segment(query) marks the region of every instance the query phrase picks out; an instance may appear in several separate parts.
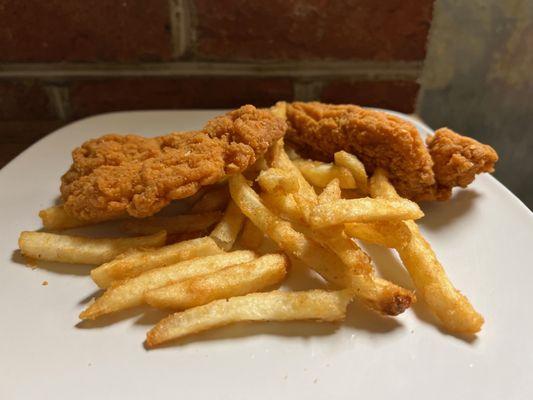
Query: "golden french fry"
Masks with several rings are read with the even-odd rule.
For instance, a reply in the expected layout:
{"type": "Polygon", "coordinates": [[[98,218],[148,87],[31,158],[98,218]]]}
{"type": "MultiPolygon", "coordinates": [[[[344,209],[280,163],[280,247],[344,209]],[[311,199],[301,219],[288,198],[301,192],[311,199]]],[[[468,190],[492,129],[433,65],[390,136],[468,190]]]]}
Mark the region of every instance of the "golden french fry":
{"type": "Polygon", "coordinates": [[[231,250],[236,239],[242,227],[245,217],[233,201],[230,201],[222,218],[211,233],[210,236],[221,248],[227,251],[231,250]]]}
{"type": "MultiPolygon", "coordinates": [[[[401,259],[412,278],[418,292],[445,328],[452,332],[472,334],[480,331],[484,321],[483,317],[475,310],[466,297],[454,288],[430,245],[421,234],[417,225],[412,221],[404,221],[411,234],[411,240],[397,249],[401,259]]],[[[400,198],[390,183],[385,171],[377,169],[370,180],[370,191],[373,196],[391,199],[400,198]]]]}
{"type": "Polygon", "coordinates": [[[205,304],[218,299],[239,296],[257,291],[280,282],[285,276],[289,261],[287,256],[280,254],[268,254],[249,262],[228,267],[204,276],[195,277],[146,292],[144,298],[149,305],[160,308],[184,309],[205,304]]]}
{"type": "Polygon", "coordinates": [[[368,177],[364,165],[355,155],[348,153],[344,151],[339,151],[334,154],[335,165],[346,168],[352,175],[355,181],[356,187],[366,194],[368,191],[368,177]]]}
{"type": "Polygon", "coordinates": [[[384,246],[390,248],[397,248],[402,246],[409,242],[411,238],[411,233],[403,221],[381,221],[383,222],[367,223],[351,223],[345,224],[344,229],[347,235],[370,243],[384,246]]]}
{"type": "Polygon", "coordinates": [[[310,225],[314,228],[318,228],[352,222],[373,222],[395,220],[401,220],[416,219],[420,218],[424,215],[416,203],[406,199],[382,199],[362,198],[360,199],[342,199],[326,204],[318,204],[312,211],[310,217],[310,225]]]}
{"type": "Polygon", "coordinates": [[[183,214],[169,217],[159,216],[130,220],[126,221],[123,226],[126,231],[139,234],[147,234],[161,230],[165,230],[170,234],[201,231],[208,228],[216,223],[221,219],[223,214],[217,211],[198,214],[183,214]]]}
{"type": "Polygon", "coordinates": [[[315,242],[308,239],[301,233],[293,229],[290,223],[281,219],[264,206],[257,194],[247,183],[242,174],[236,174],[230,178],[229,183],[232,198],[246,216],[262,231],[268,236],[282,249],[292,254],[303,261],[327,280],[341,287],[349,287],[350,281],[350,271],[339,264],[338,260],[334,254],[328,252],[315,242]]]}
{"type": "Polygon", "coordinates": [[[62,205],[58,205],[44,209],[39,212],[39,217],[41,218],[43,225],[45,229],[54,230],[61,230],[74,228],[88,225],[91,223],[84,221],[80,220],[74,217],[67,214],[62,205]]]}
{"type": "Polygon", "coordinates": [[[174,314],[160,321],[147,335],[147,347],[154,347],[168,341],[196,333],[242,321],[280,321],[303,320],[338,321],[345,319],[346,308],[351,299],[350,291],[339,291],[329,292],[321,290],[313,290],[302,292],[283,292],[277,291],[265,293],[255,293],[228,299],[217,300],[205,305],[174,314]]]}
{"type": "Polygon", "coordinates": [[[271,147],[269,155],[270,155],[270,161],[271,167],[278,168],[289,173],[297,179],[298,183],[298,195],[310,205],[316,202],[317,195],[314,189],[304,177],[298,169],[289,158],[284,149],[284,143],[282,139],[280,139],[271,147]]]}
{"type": "Polygon", "coordinates": [[[90,238],[86,237],[62,235],[40,232],[31,232],[25,231],[20,234],[19,241],[19,247],[23,255],[40,260],[69,263],[82,264],[101,264],[110,261],[122,253],[130,249],[139,248],[158,247],[165,244],[166,236],[166,232],[162,231],[148,236],[121,238],[90,238]]]}
{"type": "Polygon", "coordinates": [[[287,118],[286,113],[287,103],[284,101],[277,101],[275,105],[270,108],[270,111],[277,117],[285,121],[286,121],[287,118]]]}
{"type": "Polygon", "coordinates": [[[213,187],[205,193],[203,195],[192,207],[190,211],[193,214],[198,214],[222,210],[226,208],[230,198],[228,189],[227,185],[218,185],[213,187]]]}
{"type": "Polygon", "coordinates": [[[323,190],[318,197],[318,204],[328,204],[331,202],[341,199],[341,193],[340,183],[338,178],[333,178],[323,190]]]}
{"type": "Polygon", "coordinates": [[[300,206],[296,200],[296,196],[292,194],[286,194],[280,191],[276,191],[272,192],[265,192],[260,195],[262,200],[268,208],[274,210],[285,219],[292,222],[301,223],[305,223],[307,220],[307,216],[305,215],[304,208],[300,206]]]}
{"type": "Polygon", "coordinates": [[[235,251],[237,252],[219,254],[183,261],[179,263],[164,267],[150,270],[136,277],[121,281],[113,285],[104,292],[99,298],[80,314],[80,319],[94,319],[102,315],[143,304],[143,297],[145,292],[182,280],[197,276],[208,274],[232,265],[238,264],[250,261],[256,258],[255,252],[247,251],[235,251]]]}
{"type": "Polygon", "coordinates": [[[270,168],[261,172],[258,177],[257,180],[261,188],[267,192],[272,192],[276,190],[280,189],[287,193],[297,192],[299,188],[299,184],[297,178],[289,172],[278,168],[270,168]]]}
{"type": "Polygon", "coordinates": [[[161,247],[156,249],[136,250],[120,255],[116,258],[96,268],[91,271],[91,276],[94,282],[101,288],[106,288],[115,282],[134,277],[149,270],[166,266],[190,259],[221,253],[223,252],[215,242],[210,237],[203,237],[161,247]]]}
{"type": "Polygon", "coordinates": [[[246,248],[253,250],[260,248],[263,242],[264,238],[264,233],[260,230],[247,218],[244,223],[244,227],[241,234],[240,239],[240,244],[246,248]]]}
{"type": "Polygon", "coordinates": [[[307,181],[308,181],[315,186],[320,187],[325,187],[332,180],[336,178],[339,179],[340,186],[344,189],[352,189],[356,188],[354,177],[347,168],[333,164],[309,160],[297,159],[292,161],[300,171],[307,181]]]}

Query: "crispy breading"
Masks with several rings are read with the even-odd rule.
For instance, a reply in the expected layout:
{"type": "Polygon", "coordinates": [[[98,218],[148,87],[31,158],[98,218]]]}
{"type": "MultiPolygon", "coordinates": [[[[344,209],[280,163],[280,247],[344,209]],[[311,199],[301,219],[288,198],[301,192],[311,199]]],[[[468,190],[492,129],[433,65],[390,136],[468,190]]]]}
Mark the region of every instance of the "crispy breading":
{"type": "Polygon", "coordinates": [[[187,197],[197,192],[200,187],[218,182],[227,175],[243,171],[255,162],[258,157],[263,154],[274,141],[282,137],[286,129],[286,123],[269,112],[247,105],[209,121],[202,131],[186,132],[176,132],[156,138],[146,138],[134,135],[107,135],[87,142],[72,152],[73,163],[69,170],[62,178],[61,190],[65,211],[80,219],[94,222],[111,219],[127,213],[135,217],[144,217],[152,215],[164,207],[172,200],[187,197]]]}
{"type": "Polygon", "coordinates": [[[414,200],[444,200],[448,199],[454,186],[465,186],[472,181],[477,173],[493,171],[494,164],[497,160],[497,154],[491,147],[457,134],[447,129],[437,131],[433,139],[428,139],[429,150],[425,145],[415,127],[410,123],[387,113],[366,109],[353,105],[333,105],[314,102],[304,103],[297,102],[287,105],[286,113],[288,124],[287,139],[303,156],[324,161],[332,161],[334,153],[341,150],[354,154],[364,163],[366,170],[370,175],[378,166],[388,171],[391,181],[401,196],[414,200]]]}

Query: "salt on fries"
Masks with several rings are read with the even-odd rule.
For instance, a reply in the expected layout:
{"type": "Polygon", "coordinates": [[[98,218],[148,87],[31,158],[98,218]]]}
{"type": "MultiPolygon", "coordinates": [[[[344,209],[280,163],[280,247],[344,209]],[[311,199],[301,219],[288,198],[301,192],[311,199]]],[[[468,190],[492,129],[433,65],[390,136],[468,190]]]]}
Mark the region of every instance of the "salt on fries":
{"type": "Polygon", "coordinates": [[[321,290],[313,290],[300,292],[283,292],[277,291],[265,293],[257,293],[215,301],[205,305],[174,314],[160,321],[147,335],[147,347],[155,347],[165,342],[211,329],[243,321],[280,321],[313,320],[329,322],[340,321],[345,318],[346,308],[351,299],[350,291],[339,291],[329,292],[321,290]]]}
{"type": "Polygon", "coordinates": [[[203,237],[173,244],[155,249],[149,249],[133,250],[120,255],[113,260],[99,266],[91,271],[91,276],[94,282],[101,288],[106,288],[119,281],[137,276],[149,270],[162,267],[198,257],[222,253],[223,252],[217,245],[214,240],[209,237],[203,237]]]}
{"type": "MultiPolygon", "coordinates": [[[[225,182],[205,190],[184,202],[190,213],[165,217],[157,216],[139,220],[128,220],[121,223],[126,230],[148,236],[127,238],[95,239],[36,232],[23,232],[18,243],[23,255],[43,260],[76,263],[99,264],[90,272],[94,282],[106,291],[80,314],[81,319],[94,319],[103,315],[144,304],[159,308],[181,310],[159,322],[147,335],[147,346],[151,347],[192,334],[241,321],[278,321],[301,320],[338,321],[344,318],[348,303],[354,298],[380,314],[393,316],[402,313],[417,300],[412,291],[376,276],[371,259],[358,245],[356,239],[397,250],[419,294],[447,330],[456,333],[477,333],[481,328],[484,318],[475,311],[466,298],[452,286],[429,244],[422,236],[414,220],[424,216],[417,204],[398,196],[383,170],[378,168],[369,180],[363,164],[353,155],[343,151],[335,153],[333,164],[301,159],[293,150],[290,158],[281,139],[244,174],[233,175],[225,182]],[[275,291],[255,293],[281,283],[286,275],[289,264],[288,255],[292,255],[317,273],[338,291],[315,290],[296,292],[275,291]],[[168,235],[190,235],[195,232],[205,232],[212,227],[211,235],[164,246],[168,235]],[[270,239],[285,253],[259,254],[266,238],[270,239]]],[[[60,205],[40,211],[45,229],[56,230],[78,227],[87,224],[68,216],[60,205]]],[[[285,118],[286,104],[280,101],[271,111],[280,118],[285,118]]]]}
{"type": "Polygon", "coordinates": [[[210,256],[192,259],[168,266],[151,270],[139,276],[119,282],[109,288],[93,303],[84,311],[80,314],[80,318],[85,319],[94,319],[102,315],[143,304],[143,294],[149,290],[161,287],[181,280],[211,273],[229,266],[250,261],[257,257],[254,252],[244,250],[230,253],[219,254],[210,256]]]}
{"type": "Polygon", "coordinates": [[[144,296],[145,300],[149,305],[160,308],[185,309],[208,303],[214,300],[233,297],[255,292],[280,282],[285,276],[288,263],[288,257],[280,254],[268,254],[249,262],[231,266],[204,276],[195,277],[146,292],[144,296]]]}
{"type": "Polygon", "coordinates": [[[122,253],[130,249],[141,248],[158,247],[164,245],[166,238],[166,232],[162,231],[148,236],[125,238],[89,238],[85,237],[61,235],[42,232],[31,232],[25,231],[20,234],[19,241],[19,247],[23,255],[38,260],[78,264],[102,264],[110,261],[122,253]]]}

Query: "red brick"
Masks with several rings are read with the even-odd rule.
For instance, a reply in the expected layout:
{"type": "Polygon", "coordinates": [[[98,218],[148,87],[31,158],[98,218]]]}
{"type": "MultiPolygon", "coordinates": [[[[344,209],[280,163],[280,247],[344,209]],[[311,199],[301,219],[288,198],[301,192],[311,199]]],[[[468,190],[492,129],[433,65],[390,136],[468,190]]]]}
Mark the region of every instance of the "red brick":
{"type": "Polygon", "coordinates": [[[215,2],[207,0],[195,0],[197,19],[197,51],[206,58],[221,59],[325,59],[424,60],[427,36],[432,16],[433,0],[390,0],[386,1],[366,0],[274,0],[266,1],[244,0],[230,0],[215,2]]]}
{"type": "Polygon", "coordinates": [[[262,79],[222,77],[209,78],[197,77],[189,78],[146,78],[114,79],[94,81],[83,81],[75,83],[71,89],[71,104],[74,116],[81,116],[121,110],[195,108],[232,108],[248,103],[260,106],[268,106],[279,100],[291,100],[293,96],[293,89],[291,80],[282,78],[262,79]]]}
{"type": "Polygon", "coordinates": [[[111,61],[168,60],[171,56],[171,42],[168,0],[103,0],[25,0],[0,2],[0,60],[13,62],[22,61],[50,62],[55,61],[111,61]]]}
{"type": "Polygon", "coordinates": [[[330,103],[341,104],[345,103],[376,107],[394,110],[406,113],[413,113],[419,88],[419,84],[412,81],[368,81],[354,82],[334,81],[325,85],[322,91],[320,99],[324,102],[330,103]]]}
{"type": "Polygon", "coordinates": [[[46,119],[55,117],[47,94],[42,86],[38,83],[30,81],[0,81],[0,120],[37,119],[46,119]]]}

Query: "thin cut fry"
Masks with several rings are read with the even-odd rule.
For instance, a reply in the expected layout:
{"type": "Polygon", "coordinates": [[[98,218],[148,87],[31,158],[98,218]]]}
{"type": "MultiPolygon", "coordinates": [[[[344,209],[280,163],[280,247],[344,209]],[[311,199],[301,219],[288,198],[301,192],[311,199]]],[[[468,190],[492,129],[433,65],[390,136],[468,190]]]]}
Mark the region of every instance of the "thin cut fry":
{"type": "Polygon", "coordinates": [[[61,230],[74,228],[89,225],[89,222],[80,220],[67,214],[62,205],[58,205],[60,206],[55,206],[44,209],[39,212],[39,217],[41,218],[43,225],[45,229],[54,230],[61,230]]]}
{"type": "Polygon", "coordinates": [[[275,210],[279,214],[286,220],[302,224],[307,221],[307,217],[304,211],[303,207],[301,207],[296,200],[296,196],[292,194],[285,194],[280,191],[269,192],[265,192],[261,194],[261,198],[269,209],[275,210]]]}
{"type": "Polygon", "coordinates": [[[368,191],[368,177],[364,165],[355,155],[348,153],[344,151],[339,151],[334,154],[334,159],[337,166],[343,167],[350,171],[355,181],[356,187],[366,194],[368,191]]]}
{"type": "Polygon", "coordinates": [[[328,183],[328,184],[323,190],[318,197],[318,204],[328,204],[331,202],[341,199],[341,191],[339,179],[337,177],[328,183]]]}
{"type": "Polygon", "coordinates": [[[19,240],[19,247],[23,255],[40,260],[79,264],[101,264],[110,261],[122,253],[130,249],[138,248],[157,247],[164,245],[166,238],[166,232],[162,231],[149,236],[122,238],[93,238],[74,236],[61,235],[41,232],[30,232],[26,231],[21,233],[19,240]]]}
{"type": "Polygon", "coordinates": [[[346,308],[351,299],[350,291],[340,291],[330,292],[319,290],[314,290],[303,292],[283,292],[277,291],[265,293],[256,293],[228,299],[219,300],[172,315],[159,322],[147,335],[147,347],[154,347],[168,341],[196,333],[242,321],[279,321],[302,320],[339,321],[345,318],[346,308]]]}
{"type": "Polygon", "coordinates": [[[353,176],[347,168],[333,164],[309,160],[297,159],[292,161],[308,181],[315,186],[320,187],[325,187],[332,179],[338,178],[342,189],[353,189],[357,187],[353,176]]]}
{"type": "Polygon", "coordinates": [[[317,228],[346,223],[351,222],[372,222],[396,220],[418,219],[424,215],[416,203],[406,199],[382,199],[363,198],[359,199],[342,199],[326,204],[319,204],[313,210],[310,217],[310,224],[313,228],[317,228]]]}
{"type": "Polygon", "coordinates": [[[227,251],[231,250],[236,239],[242,227],[245,217],[233,201],[230,201],[222,218],[211,233],[210,236],[221,248],[227,251]]]}
{"type": "MultiPolygon", "coordinates": [[[[422,236],[416,224],[412,221],[406,221],[405,224],[411,233],[411,240],[403,246],[397,248],[400,257],[411,276],[418,292],[441,322],[445,328],[453,332],[471,334],[479,332],[484,322],[483,317],[475,310],[466,297],[454,288],[430,245],[422,236]]],[[[385,171],[377,169],[370,181],[370,190],[372,195],[390,199],[399,197],[394,188],[389,182],[385,171]]]]}
{"type": "Polygon", "coordinates": [[[240,244],[246,248],[253,250],[260,248],[263,242],[264,238],[264,233],[255,226],[252,221],[246,218],[244,225],[240,238],[240,244]]]}
{"type": "Polygon", "coordinates": [[[228,203],[230,197],[227,185],[221,185],[212,188],[205,193],[191,208],[191,213],[195,214],[199,214],[214,211],[219,211],[225,209],[228,203]]]}
{"type": "Polygon", "coordinates": [[[267,192],[271,192],[278,189],[281,189],[286,192],[289,193],[297,192],[299,188],[299,184],[297,178],[289,172],[278,168],[270,168],[261,172],[258,177],[257,180],[261,188],[267,192]]]}
{"type": "Polygon", "coordinates": [[[350,223],[346,224],[344,229],[347,235],[370,243],[384,246],[390,248],[398,248],[408,243],[411,238],[411,233],[403,221],[382,221],[384,222],[366,223],[350,223]]]}
{"type": "Polygon", "coordinates": [[[239,264],[253,260],[257,256],[252,251],[235,251],[237,252],[227,253],[192,259],[168,266],[151,270],[139,276],[119,282],[108,289],[93,303],[84,311],[80,315],[80,319],[94,319],[102,315],[143,304],[143,294],[149,290],[161,287],[182,280],[197,276],[208,274],[227,267],[231,265],[239,264]]]}
{"type": "Polygon", "coordinates": [[[185,214],[167,217],[159,216],[142,219],[136,219],[125,222],[123,226],[126,231],[139,234],[148,234],[156,231],[165,230],[170,234],[201,231],[208,228],[218,222],[222,217],[222,213],[218,211],[214,211],[200,214],[185,214]]]}
{"type": "Polygon", "coordinates": [[[91,276],[94,282],[101,288],[106,288],[118,281],[137,276],[149,270],[162,267],[198,257],[222,253],[223,252],[211,238],[206,237],[185,241],[171,245],[161,247],[157,249],[143,250],[136,250],[120,255],[115,259],[96,268],[91,271],[91,276]]]}
{"type": "Polygon", "coordinates": [[[278,283],[284,278],[289,261],[287,256],[279,254],[268,254],[250,262],[228,267],[210,274],[185,280],[166,286],[146,292],[144,296],[145,300],[149,305],[160,308],[184,309],[205,304],[218,299],[239,296],[257,291],[278,283]]]}

